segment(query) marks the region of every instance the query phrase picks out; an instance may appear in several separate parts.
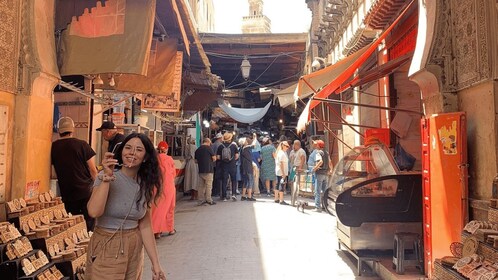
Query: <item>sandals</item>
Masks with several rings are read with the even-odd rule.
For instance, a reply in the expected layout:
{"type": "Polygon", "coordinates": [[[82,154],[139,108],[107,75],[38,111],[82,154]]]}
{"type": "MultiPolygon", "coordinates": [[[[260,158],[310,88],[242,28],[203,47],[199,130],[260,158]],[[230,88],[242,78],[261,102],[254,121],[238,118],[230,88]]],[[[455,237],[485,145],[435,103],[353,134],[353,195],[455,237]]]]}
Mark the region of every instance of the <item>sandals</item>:
{"type": "Polygon", "coordinates": [[[163,236],[170,236],[175,235],[177,231],[175,230],[177,229],[172,229],[174,230],[165,234],[161,233],[155,233],[154,235],[155,239],[159,239],[163,236]]]}

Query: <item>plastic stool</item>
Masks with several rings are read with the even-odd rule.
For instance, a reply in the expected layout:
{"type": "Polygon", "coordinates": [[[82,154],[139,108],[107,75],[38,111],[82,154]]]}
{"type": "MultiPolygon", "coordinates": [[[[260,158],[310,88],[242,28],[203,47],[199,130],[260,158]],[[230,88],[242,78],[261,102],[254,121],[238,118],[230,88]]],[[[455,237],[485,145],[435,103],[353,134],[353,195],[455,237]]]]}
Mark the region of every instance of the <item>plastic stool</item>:
{"type": "Polygon", "coordinates": [[[422,251],[422,247],[420,235],[416,233],[404,232],[399,232],[394,234],[393,260],[393,268],[396,268],[396,274],[404,274],[404,270],[405,266],[414,266],[418,267],[423,274],[423,268],[422,251]],[[410,241],[413,245],[413,254],[405,255],[405,245],[409,243],[410,241]]]}

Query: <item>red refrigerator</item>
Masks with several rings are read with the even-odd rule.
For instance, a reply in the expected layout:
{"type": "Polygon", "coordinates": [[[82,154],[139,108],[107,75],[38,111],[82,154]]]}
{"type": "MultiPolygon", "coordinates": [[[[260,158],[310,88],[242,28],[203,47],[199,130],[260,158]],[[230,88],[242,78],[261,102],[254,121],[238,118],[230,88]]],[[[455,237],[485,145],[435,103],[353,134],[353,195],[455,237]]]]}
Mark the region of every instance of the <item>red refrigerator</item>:
{"type": "Polygon", "coordinates": [[[422,120],[422,158],[423,172],[422,176],[423,188],[423,212],[424,218],[423,222],[425,270],[430,278],[432,277],[434,259],[452,255],[449,247],[452,242],[461,241],[461,232],[468,219],[468,196],[466,123],[465,112],[452,113],[438,114],[422,120]]]}

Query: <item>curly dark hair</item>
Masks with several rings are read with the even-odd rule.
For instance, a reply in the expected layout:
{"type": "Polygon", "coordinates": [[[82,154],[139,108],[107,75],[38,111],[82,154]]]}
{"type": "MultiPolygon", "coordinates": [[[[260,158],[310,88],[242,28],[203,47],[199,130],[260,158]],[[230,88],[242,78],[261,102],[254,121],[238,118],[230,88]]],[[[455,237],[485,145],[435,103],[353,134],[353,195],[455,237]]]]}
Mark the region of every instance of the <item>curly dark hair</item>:
{"type": "MultiPolygon", "coordinates": [[[[163,180],[158,159],[158,155],[156,150],[149,138],[144,133],[136,133],[134,132],[127,136],[117,149],[114,156],[121,165],[123,163],[122,158],[122,151],[127,142],[134,138],[139,138],[145,147],[145,155],[144,160],[141,164],[137,176],[137,182],[140,186],[140,195],[137,200],[137,208],[142,197],[145,197],[144,206],[150,207],[153,200],[155,203],[157,199],[161,194],[163,190],[163,180]]],[[[121,166],[116,166],[115,169],[121,169],[121,166]]]]}

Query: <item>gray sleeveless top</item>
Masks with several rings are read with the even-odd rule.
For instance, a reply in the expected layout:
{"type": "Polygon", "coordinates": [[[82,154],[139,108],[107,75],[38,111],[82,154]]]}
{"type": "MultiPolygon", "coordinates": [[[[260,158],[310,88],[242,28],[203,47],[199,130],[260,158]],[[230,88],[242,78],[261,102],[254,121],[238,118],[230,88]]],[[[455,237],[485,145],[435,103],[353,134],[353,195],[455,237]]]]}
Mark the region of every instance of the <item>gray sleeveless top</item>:
{"type": "MultiPolygon", "coordinates": [[[[96,226],[113,230],[119,229],[122,223],[123,225],[122,229],[132,229],[138,227],[138,221],[146,215],[146,209],[143,204],[145,198],[142,197],[137,208],[136,200],[140,194],[139,190],[140,186],[135,180],[125,175],[120,170],[113,172],[117,180],[110,182],[108,197],[103,215],[96,219],[96,226]],[[128,214],[126,221],[122,222],[128,214]]],[[[101,180],[97,178],[94,183],[94,188],[98,188],[98,186],[101,182],[101,180]]]]}

